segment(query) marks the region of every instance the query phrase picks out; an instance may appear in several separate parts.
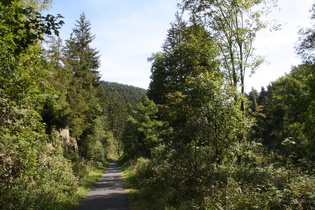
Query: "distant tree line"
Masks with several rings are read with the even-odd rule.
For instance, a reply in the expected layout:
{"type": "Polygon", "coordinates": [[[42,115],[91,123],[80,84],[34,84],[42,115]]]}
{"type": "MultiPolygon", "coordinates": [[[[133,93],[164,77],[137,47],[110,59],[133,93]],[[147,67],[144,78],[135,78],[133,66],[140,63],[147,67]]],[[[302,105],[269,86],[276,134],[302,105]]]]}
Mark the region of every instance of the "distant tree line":
{"type": "Polygon", "coordinates": [[[126,104],[136,105],[137,104],[143,100],[144,96],[146,96],[147,92],[147,90],[129,85],[124,85],[114,82],[109,82],[103,81],[102,84],[106,92],[117,93],[122,96],[122,97],[126,104]]]}

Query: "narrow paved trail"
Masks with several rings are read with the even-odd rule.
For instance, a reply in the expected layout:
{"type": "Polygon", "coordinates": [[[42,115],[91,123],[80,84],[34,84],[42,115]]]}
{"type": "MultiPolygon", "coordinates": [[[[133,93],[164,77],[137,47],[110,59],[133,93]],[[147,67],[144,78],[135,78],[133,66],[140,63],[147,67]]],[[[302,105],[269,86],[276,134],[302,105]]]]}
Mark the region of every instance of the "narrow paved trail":
{"type": "Polygon", "coordinates": [[[116,161],[110,163],[108,168],[99,181],[96,183],[94,188],[88,193],[86,197],[79,206],[76,210],[129,210],[128,199],[127,201],[125,190],[123,185],[122,180],[121,174],[116,161]]]}

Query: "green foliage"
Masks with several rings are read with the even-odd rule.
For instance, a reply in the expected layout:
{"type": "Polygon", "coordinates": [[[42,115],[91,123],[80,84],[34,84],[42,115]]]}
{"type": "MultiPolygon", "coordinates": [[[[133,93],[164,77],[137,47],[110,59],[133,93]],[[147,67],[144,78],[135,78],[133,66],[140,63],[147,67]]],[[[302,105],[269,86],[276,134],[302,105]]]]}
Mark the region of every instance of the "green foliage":
{"type": "Polygon", "coordinates": [[[46,209],[76,209],[80,203],[86,196],[88,192],[92,189],[95,184],[95,182],[99,180],[104,173],[108,165],[108,163],[87,162],[82,161],[81,164],[75,165],[74,170],[74,174],[80,174],[76,176],[80,177],[79,182],[77,189],[74,193],[68,195],[62,199],[60,199],[58,203],[52,203],[54,204],[49,203],[45,208],[46,209]]]}
{"type": "Polygon", "coordinates": [[[48,9],[52,7],[53,1],[51,0],[43,0],[45,1],[41,0],[23,0],[19,1],[21,2],[25,5],[29,6],[35,9],[36,10],[43,10],[48,9]]]}
{"type": "MultiPolygon", "coordinates": [[[[235,91],[234,87],[225,82],[224,75],[219,69],[215,44],[202,24],[195,22],[185,23],[178,17],[177,21],[169,32],[167,40],[163,48],[163,52],[153,55],[152,59],[152,81],[148,95],[157,105],[150,101],[146,101],[138,106],[138,110],[130,120],[131,124],[126,131],[128,135],[124,138],[125,152],[132,158],[142,157],[149,158],[144,161],[139,159],[139,167],[135,167],[135,176],[139,178],[138,183],[139,191],[152,201],[164,203],[164,205],[179,206],[185,200],[189,201],[194,200],[201,206],[204,197],[208,195],[209,187],[218,177],[214,178],[216,164],[231,167],[238,164],[245,164],[255,158],[255,151],[258,151],[259,145],[254,143],[246,142],[246,135],[252,124],[252,119],[248,117],[240,110],[241,100],[234,100],[236,96],[242,98],[241,94],[235,91]]],[[[230,177],[227,173],[226,178],[230,177]]]]}
{"type": "Polygon", "coordinates": [[[147,157],[151,157],[151,153],[154,148],[162,141],[161,137],[167,132],[164,128],[164,122],[157,120],[158,107],[154,103],[154,102],[146,98],[145,98],[143,102],[138,104],[132,112],[129,117],[127,121],[125,131],[122,140],[124,152],[124,156],[128,158],[147,157]]]}
{"type": "Polygon", "coordinates": [[[100,64],[98,52],[90,47],[90,43],[94,40],[94,36],[91,33],[91,23],[87,20],[85,15],[81,14],[80,18],[76,23],[72,33],[70,39],[66,40],[66,44],[63,50],[63,63],[67,69],[66,73],[70,76],[70,83],[68,87],[67,97],[67,101],[71,107],[71,111],[69,115],[68,124],[73,137],[78,138],[79,144],[84,145],[84,139],[91,128],[90,123],[92,123],[100,112],[100,108],[98,102],[96,86],[98,86],[99,74],[97,70],[100,64]]]}
{"type": "Polygon", "coordinates": [[[121,155],[131,163],[126,185],[133,190],[131,201],[142,202],[141,209],[314,209],[315,187],[314,171],[315,155],[314,125],[315,113],[315,95],[314,68],[312,51],[313,29],[303,31],[298,53],[304,58],[304,64],[293,68],[289,74],[280,78],[259,93],[254,90],[244,97],[244,77],[247,70],[253,71],[261,62],[260,58],[253,55],[252,43],[258,31],[267,26],[260,20],[264,10],[255,10],[257,6],[268,1],[240,1],[222,0],[214,1],[182,0],[182,11],[190,11],[190,20],[185,22],[178,13],[169,31],[161,52],[152,55],[151,82],[147,99],[145,90],[135,87],[100,81],[98,69],[100,65],[99,52],[89,46],[95,38],[91,33],[91,24],[82,13],[64,46],[62,40],[51,37],[45,50],[37,44],[47,35],[56,34],[63,23],[60,15],[43,17],[38,11],[48,6],[46,1],[29,0],[17,1],[12,0],[0,2],[0,209],[72,209],[86,191],[99,176],[91,176],[91,172],[102,167],[107,158],[116,158],[121,155]],[[70,138],[61,139],[58,130],[65,128],[70,128],[70,138]],[[63,147],[71,142],[73,148],[63,147]],[[76,142],[80,145],[78,153],[76,142]]]}
{"type": "Polygon", "coordinates": [[[58,202],[66,196],[75,192],[77,184],[77,180],[72,173],[71,167],[67,161],[63,158],[62,146],[57,136],[51,132],[49,136],[45,132],[45,125],[42,121],[41,114],[44,102],[53,98],[50,91],[45,82],[48,77],[48,72],[43,68],[41,60],[41,50],[37,43],[48,30],[57,30],[61,23],[57,23],[55,18],[53,18],[42,21],[40,14],[32,9],[24,6],[17,1],[11,1],[6,4],[0,3],[1,15],[1,19],[0,28],[1,32],[0,47],[1,51],[0,60],[1,65],[0,82],[0,161],[1,168],[0,173],[0,197],[0,209],[39,209],[58,202]]]}
{"type": "Polygon", "coordinates": [[[62,59],[63,61],[62,50],[63,46],[61,38],[56,39],[55,37],[51,36],[47,38],[47,48],[44,52],[45,59],[42,61],[44,66],[49,72],[48,79],[50,87],[54,90],[53,97],[54,98],[46,100],[42,113],[43,120],[47,127],[47,133],[50,133],[53,128],[58,129],[66,128],[69,124],[71,113],[71,108],[67,98],[69,91],[69,87],[73,76],[67,68],[63,64],[62,59]]]}
{"type": "Polygon", "coordinates": [[[123,95],[115,91],[110,91],[104,90],[104,99],[105,97],[103,108],[104,106],[104,112],[108,118],[108,127],[111,132],[116,139],[120,139],[124,131],[126,118],[127,118],[127,104],[123,98],[123,95]]]}
{"type": "Polygon", "coordinates": [[[105,153],[104,146],[101,141],[96,141],[94,142],[88,143],[87,148],[87,157],[89,160],[93,160],[103,162],[105,161],[105,153]]]}
{"type": "Polygon", "coordinates": [[[152,63],[152,81],[147,95],[152,100],[139,105],[128,122],[124,144],[124,150],[128,158],[133,158],[127,179],[132,205],[139,209],[314,209],[314,183],[313,155],[314,147],[313,132],[314,112],[313,104],[314,95],[313,64],[308,63],[294,68],[291,73],[272,83],[266,92],[263,88],[260,93],[254,90],[247,95],[248,101],[244,95],[244,76],[247,69],[254,70],[260,62],[253,54],[251,46],[256,32],[265,26],[260,20],[261,11],[254,11],[254,7],[266,1],[195,1],[186,0],[182,6],[191,12],[190,22],[183,21],[179,15],[169,31],[161,52],[155,54],[149,59],[152,63]],[[204,18],[202,22],[198,17],[204,18]]]}
{"type": "Polygon", "coordinates": [[[312,72],[314,67],[310,64],[304,64],[292,69],[291,73],[278,79],[269,86],[267,91],[263,91],[259,93],[256,99],[252,98],[258,106],[263,107],[262,114],[257,116],[257,124],[253,130],[253,137],[256,139],[261,138],[263,144],[267,146],[268,149],[275,150],[280,154],[285,156],[285,163],[292,161],[296,164],[304,165],[307,168],[311,167],[314,158],[313,151],[314,145],[313,130],[308,128],[312,125],[314,115],[313,110],[314,98],[312,94],[313,82],[312,72]]]}
{"type": "Polygon", "coordinates": [[[314,177],[299,170],[282,167],[276,167],[266,159],[264,165],[249,166],[229,166],[208,162],[207,168],[203,172],[203,176],[208,178],[202,181],[203,184],[195,188],[192,185],[190,193],[193,194],[203,192],[201,197],[196,196],[192,200],[191,196],[177,191],[181,189],[173,189],[175,175],[180,180],[187,175],[182,176],[174,172],[174,166],[170,166],[166,160],[163,165],[156,166],[153,158],[152,160],[140,158],[135,161],[129,163],[130,167],[125,169],[126,177],[126,185],[129,192],[131,205],[136,209],[191,209],[195,208],[208,209],[314,209],[314,189],[315,181],[314,177]]]}
{"type": "Polygon", "coordinates": [[[300,174],[293,171],[280,168],[274,168],[270,166],[262,168],[259,167],[250,169],[246,168],[235,169],[231,177],[228,178],[221,186],[217,184],[212,187],[210,196],[205,198],[205,207],[212,209],[282,209],[311,209],[314,207],[313,192],[310,187],[314,184],[314,178],[308,178],[308,175],[300,174]],[[305,181],[298,183],[295,181],[305,179],[305,181]],[[300,194],[297,192],[301,192],[301,188],[304,191],[300,194]],[[307,181],[308,186],[304,185],[307,181]]]}
{"type": "MultiPolygon", "coordinates": [[[[204,22],[210,32],[215,40],[219,50],[220,66],[221,70],[225,73],[226,78],[226,82],[235,87],[240,89],[243,94],[245,89],[245,75],[248,70],[252,72],[262,63],[262,58],[254,55],[253,43],[256,37],[256,33],[262,29],[267,27],[267,23],[262,21],[261,17],[269,12],[270,8],[266,2],[275,2],[277,1],[255,0],[249,0],[245,1],[239,0],[223,0],[211,1],[189,0],[183,0],[181,5],[182,11],[189,11],[191,14],[191,19],[198,19],[204,22]]],[[[244,111],[244,105],[242,104],[242,108],[244,111]]]]}
{"type": "Polygon", "coordinates": [[[36,44],[39,40],[43,40],[44,33],[50,35],[53,33],[58,35],[58,31],[64,23],[63,21],[57,19],[62,18],[61,14],[56,17],[52,15],[43,16],[32,7],[23,5],[20,1],[12,0],[13,1],[1,2],[0,5],[1,15],[0,28],[0,34],[2,38],[2,44],[6,43],[5,48],[8,51],[17,55],[22,52],[30,46],[36,44]]]}
{"type": "MultiPolygon", "coordinates": [[[[296,51],[298,55],[302,58],[304,62],[309,63],[314,63],[315,59],[314,58],[314,40],[315,36],[314,25],[312,27],[308,28],[301,28],[299,32],[300,36],[298,44],[296,47],[296,51]]],[[[309,11],[312,13],[311,18],[314,22],[315,16],[315,4],[313,4],[312,9],[309,11]]]]}
{"type": "MultiPolygon", "coordinates": [[[[98,52],[89,46],[95,37],[90,33],[91,25],[83,13],[77,22],[70,38],[64,47],[61,39],[50,37],[45,49],[38,45],[45,35],[58,34],[58,30],[63,23],[60,15],[56,16],[48,15],[44,17],[37,10],[45,8],[47,2],[33,1],[1,1],[0,6],[0,62],[1,66],[0,77],[0,209],[66,209],[73,208],[79,201],[79,194],[88,190],[81,190],[88,182],[90,187],[96,180],[91,181],[90,174],[95,168],[100,168],[108,157],[117,158],[119,146],[115,137],[121,135],[123,129],[125,112],[119,116],[119,111],[126,109],[126,102],[116,93],[109,97],[104,89],[99,86],[99,74],[97,70],[100,64],[98,52]],[[116,97],[119,104],[112,104],[111,107],[117,106],[114,114],[110,113],[108,102],[116,97]],[[58,130],[70,127],[70,135],[60,138],[58,130]],[[110,118],[116,118],[115,128],[111,129],[110,118]],[[76,139],[79,141],[79,154],[77,150],[76,139]],[[114,130],[120,126],[119,132],[114,130]]],[[[125,100],[132,103],[143,97],[145,91],[129,87],[130,92],[124,94],[125,100]],[[128,94],[136,94],[128,99],[128,94]]]]}
{"type": "MultiPolygon", "coordinates": [[[[40,121],[32,119],[31,123],[36,125],[36,132],[27,125],[28,118],[33,118],[29,113],[24,113],[25,122],[19,125],[24,127],[18,132],[7,132],[1,129],[3,136],[0,138],[1,142],[1,169],[0,173],[1,181],[1,199],[0,206],[4,209],[11,209],[9,208],[21,209],[32,208],[37,209],[46,207],[58,202],[67,196],[72,194],[76,191],[77,183],[77,179],[72,173],[70,164],[64,159],[62,149],[61,143],[57,137],[53,137],[53,143],[44,143],[50,141],[48,137],[44,133],[43,127],[39,129],[40,121]]],[[[15,125],[12,129],[19,129],[15,125]]]]}
{"type": "Polygon", "coordinates": [[[105,116],[106,116],[107,126],[105,129],[107,132],[108,139],[107,140],[107,151],[108,157],[117,158],[117,156],[122,155],[122,142],[125,141],[123,137],[126,127],[127,120],[130,110],[132,110],[136,104],[143,100],[145,96],[146,92],[144,89],[138,88],[132,86],[109,82],[102,81],[100,87],[100,99],[102,108],[105,116]]]}

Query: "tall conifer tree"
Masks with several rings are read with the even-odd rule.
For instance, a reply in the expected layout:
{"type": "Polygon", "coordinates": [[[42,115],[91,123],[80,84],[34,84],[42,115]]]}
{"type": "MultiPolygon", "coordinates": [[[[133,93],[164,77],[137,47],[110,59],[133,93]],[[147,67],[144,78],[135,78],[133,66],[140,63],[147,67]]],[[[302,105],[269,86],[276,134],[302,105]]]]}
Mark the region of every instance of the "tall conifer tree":
{"type": "Polygon", "coordinates": [[[76,21],[76,23],[70,38],[66,41],[66,45],[64,49],[64,65],[70,70],[72,78],[68,92],[67,99],[70,105],[72,112],[69,126],[73,136],[82,140],[91,130],[92,122],[96,117],[99,110],[96,87],[98,86],[100,77],[98,69],[100,66],[99,53],[100,52],[90,46],[95,37],[91,32],[91,23],[86,18],[85,14],[81,14],[80,19],[76,21]]]}

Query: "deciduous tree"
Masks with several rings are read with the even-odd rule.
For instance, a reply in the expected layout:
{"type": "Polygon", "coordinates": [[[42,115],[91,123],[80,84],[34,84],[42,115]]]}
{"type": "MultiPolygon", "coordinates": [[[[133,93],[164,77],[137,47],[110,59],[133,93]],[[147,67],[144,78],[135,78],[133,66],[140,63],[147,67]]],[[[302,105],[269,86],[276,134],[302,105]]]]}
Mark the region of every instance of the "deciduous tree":
{"type": "Polygon", "coordinates": [[[39,209],[47,207],[47,205],[56,202],[62,195],[74,193],[77,182],[76,178],[71,174],[71,169],[69,163],[64,159],[60,142],[57,136],[53,135],[47,135],[45,132],[45,125],[42,120],[41,113],[45,101],[53,96],[49,89],[47,81],[48,77],[48,71],[44,68],[42,60],[42,50],[38,43],[40,42],[45,34],[50,34],[57,29],[53,26],[60,26],[60,22],[55,22],[56,19],[43,20],[41,15],[38,11],[31,7],[26,6],[19,1],[0,1],[0,70],[0,183],[0,209],[28,209],[32,208],[39,209]]]}
{"type": "MultiPolygon", "coordinates": [[[[259,56],[255,56],[254,51],[253,43],[256,37],[257,32],[267,27],[267,23],[262,20],[262,16],[267,12],[267,4],[268,0],[249,0],[245,1],[241,0],[209,0],[205,1],[201,0],[183,0],[181,6],[184,11],[190,11],[193,19],[198,18],[202,20],[215,40],[220,53],[219,57],[221,70],[225,72],[227,82],[228,82],[242,93],[245,94],[245,77],[249,70],[252,72],[260,65],[263,59],[259,56]]],[[[241,103],[241,109],[244,110],[244,103],[241,103]]],[[[274,2],[273,0],[269,2],[274,2]]]]}

